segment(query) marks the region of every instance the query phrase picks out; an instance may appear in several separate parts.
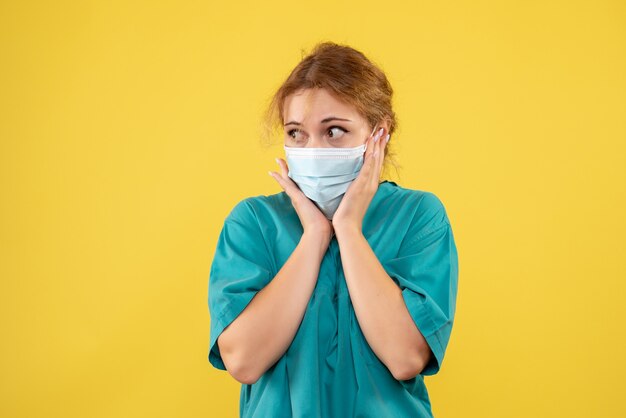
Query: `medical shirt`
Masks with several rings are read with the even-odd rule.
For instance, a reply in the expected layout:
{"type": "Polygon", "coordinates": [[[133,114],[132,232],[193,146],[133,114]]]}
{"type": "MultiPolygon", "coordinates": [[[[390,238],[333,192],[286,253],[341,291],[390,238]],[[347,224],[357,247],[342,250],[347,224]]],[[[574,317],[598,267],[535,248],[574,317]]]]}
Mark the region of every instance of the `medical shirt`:
{"type": "MultiPolygon", "coordinates": [[[[431,192],[404,188],[391,181],[383,181],[379,186],[364,216],[362,227],[363,234],[390,278],[399,286],[408,311],[434,354],[419,376],[406,380],[396,380],[370,347],[361,330],[351,302],[342,266],[337,238],[333,236],[321,263],[318,279],[301,323],[289,348],[254,384],[241,384],[239,417],[345,418],[350,417],[433,417],[424,377],[436,374],[440,369],[449,340],[454,319],[458,277],[457,251],[449,219],[441,200],[431,192]]],[[[236,204],[224,221],[210,269],[208,300],[211,324],[208,361],[217,369],[226,370],[216,340],[224,329],[242,312],[258,291],[272,280],[295,249],[304,230],[285,191],[276,194],[247,197],[236,204]]]]}

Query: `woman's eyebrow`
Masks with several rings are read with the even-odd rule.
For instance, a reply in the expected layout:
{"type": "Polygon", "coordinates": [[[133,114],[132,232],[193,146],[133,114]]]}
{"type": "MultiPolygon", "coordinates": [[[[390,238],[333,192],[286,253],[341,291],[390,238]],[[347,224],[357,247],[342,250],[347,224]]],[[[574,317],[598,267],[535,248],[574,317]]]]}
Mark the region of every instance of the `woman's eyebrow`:
{"type": "MultiPolygon", "coordinates": [[[[321,124],[326,123],[335,120],[351,122],[351,120],[337,117],[333,116],[329,117],[328,117],[320,121],[321,124]]],[[[283,126],[292,125],[303,125],[299,122],[295,121],[291,121],[287,123],[283,126]]]]}

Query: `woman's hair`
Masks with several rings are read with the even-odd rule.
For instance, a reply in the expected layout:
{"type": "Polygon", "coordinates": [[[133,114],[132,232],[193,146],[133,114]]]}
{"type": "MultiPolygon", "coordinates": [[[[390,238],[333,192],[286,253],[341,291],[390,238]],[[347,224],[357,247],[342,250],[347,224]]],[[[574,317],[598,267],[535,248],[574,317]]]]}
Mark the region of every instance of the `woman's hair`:
{"type": "MultiPolygon", "coordinates": [[[[314,88],[324,88],[340,100],[354,106],[369,124],[370,130],[378,123],[387,120],[391,137],[397,129],[396,115],[392,108],[392,100],[393,90],[384,73],[361,52],[351,47],[331,42],[321,42],[316,45],[308,55],[304,56],[271,98],[264,115],[264,128],[261,136],[268,142],[277,128],[282,132],[284,121],[283,107],[286,98],[301,89],[314,88]]],[[[395,159],[394,145],[395,141],[391,138],[386,147],[383,168],[384,173],[389,161],[398,172],[398,165],[395,159]]]]}

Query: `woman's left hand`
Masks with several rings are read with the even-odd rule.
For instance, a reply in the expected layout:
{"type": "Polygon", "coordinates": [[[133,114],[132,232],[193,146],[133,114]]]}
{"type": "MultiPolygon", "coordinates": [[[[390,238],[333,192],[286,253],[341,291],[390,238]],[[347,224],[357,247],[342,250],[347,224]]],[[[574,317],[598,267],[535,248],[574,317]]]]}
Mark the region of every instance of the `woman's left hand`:
{"type": "Polygon", "coordinates": [[[363,165],[356,179],[351,183],[342,199],[340,204],[333,216],[332,221],[333,228],[335,231],[346,228],[361,231],[363,219],[371,201],[378,188],[379,184],[380,175],[384,158],[384,149],[388,141],[389,135],[385,137],[381,138],[384,132],[384,128],[380,128],[379,131],[369,138],[366,152],[365,153],[363,165]]]}

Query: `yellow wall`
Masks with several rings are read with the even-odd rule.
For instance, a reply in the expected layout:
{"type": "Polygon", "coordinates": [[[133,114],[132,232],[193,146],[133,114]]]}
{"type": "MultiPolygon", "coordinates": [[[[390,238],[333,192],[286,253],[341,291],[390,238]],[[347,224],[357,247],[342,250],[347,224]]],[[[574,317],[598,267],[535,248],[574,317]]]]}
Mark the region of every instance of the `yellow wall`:
{"type": "Polygon", "coordinates": [[[426,379],[436,417],[448,417],[624,417],[626,330],[626,9],[624,1],[532,1],[386,2],[135,1],[3,1],[0,5],[0,320],[1,326],[0,417],[236,417],[240,385],[225,372],[212,369],[207,359],[209,331],[207,291],[210,262],[223,219],[235,203],[247,196],[280,192],[279,186],[266,172],[278,169],[273,157],[284,155],[279,145],[265,149],[259,139],[260,116],[268,97],[308,49],[321,39],[351,44],[382,66],[393,84],[400,128],[395,137],[402,166],[400,185],[435,192],[446,205],[458,243],[460,270],[457,318],[441,372],[426,379]]]}

